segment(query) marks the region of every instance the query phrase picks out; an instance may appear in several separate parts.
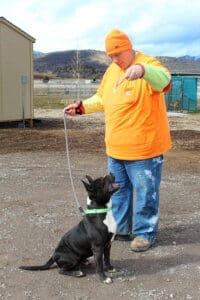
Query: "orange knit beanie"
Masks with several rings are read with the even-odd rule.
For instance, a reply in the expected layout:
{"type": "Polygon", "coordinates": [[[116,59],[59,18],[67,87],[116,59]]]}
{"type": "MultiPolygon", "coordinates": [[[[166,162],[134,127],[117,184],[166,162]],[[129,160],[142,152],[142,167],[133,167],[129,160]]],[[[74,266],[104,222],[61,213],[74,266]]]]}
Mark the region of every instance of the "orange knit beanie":
{"type": "Polygon", "coordinates": [[[108,55],[110,55],[122,52],[127,50],[132,49],[132,44],[128,36],[123,32],[117,29],[115,29],[108,33],[105,39],[105,46],[107,54],[108,55]]]}

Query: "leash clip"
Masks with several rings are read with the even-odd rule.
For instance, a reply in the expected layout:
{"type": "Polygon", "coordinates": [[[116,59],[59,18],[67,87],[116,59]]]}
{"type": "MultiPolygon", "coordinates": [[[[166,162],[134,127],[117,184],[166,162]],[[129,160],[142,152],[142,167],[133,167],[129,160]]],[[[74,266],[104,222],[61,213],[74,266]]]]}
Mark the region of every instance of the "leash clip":
{"type": "Polygon", "coordinates": [[[79,210],[82,216],[86,215],[85,214],[85,213],[82,207],[80,205],[79,210]]]}

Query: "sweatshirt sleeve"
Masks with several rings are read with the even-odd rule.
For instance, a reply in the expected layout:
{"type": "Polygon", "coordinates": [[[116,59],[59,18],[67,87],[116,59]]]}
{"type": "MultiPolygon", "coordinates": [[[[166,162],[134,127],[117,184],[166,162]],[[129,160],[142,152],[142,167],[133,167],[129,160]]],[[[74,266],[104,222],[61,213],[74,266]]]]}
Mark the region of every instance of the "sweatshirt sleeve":
{"type": "Polygon", "coordinates": [[[150,84],[153,89],[159,92],[164,92],[168,91],[170,87],[171,77],[171,76],[169,72],[166,68],[159,66],[151,65],[153,64],[142,63],[143,67],[144,65],[145,72],[143,78],[144,79],[150,84]]]}
{"type": "Polygon", "coordinates": [[[101,97],[98,93],[98,92],[89,98],[84,100],[82,103],[83,106],[85,111],[85,114],[88,114],[96,112],[102,112],[104,110],[103,107],[103,102],[101,97]]]}

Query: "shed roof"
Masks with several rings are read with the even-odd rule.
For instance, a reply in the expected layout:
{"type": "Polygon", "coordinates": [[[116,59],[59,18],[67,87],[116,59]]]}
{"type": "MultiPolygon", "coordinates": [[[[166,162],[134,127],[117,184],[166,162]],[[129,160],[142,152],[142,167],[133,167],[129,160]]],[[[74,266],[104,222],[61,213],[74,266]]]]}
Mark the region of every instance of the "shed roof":
{"type": "Polygon", "coordinates": [[[34,43],[36,41],[35,38],[34,38],[30,35],[28,34],[24,31],[18,27],[13,24],[5,18],[4,17],[0,17],[0,23],[3,23],[10,27],[17,32],[22,35],[29,40],[34,43]]]}

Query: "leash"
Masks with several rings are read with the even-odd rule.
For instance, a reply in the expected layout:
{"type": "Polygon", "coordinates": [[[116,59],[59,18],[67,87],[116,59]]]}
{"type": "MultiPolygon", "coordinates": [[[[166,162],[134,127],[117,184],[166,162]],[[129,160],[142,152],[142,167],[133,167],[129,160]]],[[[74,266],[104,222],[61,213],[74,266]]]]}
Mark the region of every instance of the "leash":
{"type": "Polygon", "coordinates": [[[112,208],[107,208],[91,209],[87,209],[84,211],[79,202],[77,197],[75,189],[72,175],[70,159],[69,148],[68,137],[67,132],[66,115],[64,112],[64,129],[65,135],[66,147],[66,151],[67,161],[69,173],[72,189],[74,198],[80,213],[81,213],[82,217],[83,216],[87,214],[97,214],[106,213],[112,210],[110,209],[112,208]]]}
{"type": "Polygon", "coordinates": [[[67,133],[66,115],[64,112],[64,128],[65,134],[66,148],[67,162],[68,166],[69,174],[70,179],[73,193],[74,198],[80,213],[81,213],[82,217],[83,216],[85,215],[84,211],[79,202],[77,197],[75,189],[72,175],[70,159],[69,150],[68,136],[67,133]]]}

